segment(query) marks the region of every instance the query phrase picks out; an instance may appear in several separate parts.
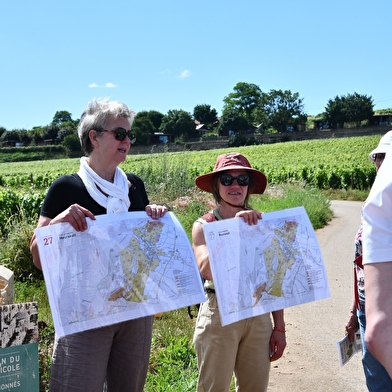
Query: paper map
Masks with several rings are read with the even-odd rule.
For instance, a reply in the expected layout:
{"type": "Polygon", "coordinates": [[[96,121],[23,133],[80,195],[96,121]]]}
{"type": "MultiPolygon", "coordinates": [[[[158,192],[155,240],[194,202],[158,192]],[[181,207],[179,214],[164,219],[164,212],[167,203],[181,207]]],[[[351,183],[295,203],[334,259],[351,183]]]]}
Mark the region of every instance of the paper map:
{"type": "Polygon", "coordinates": [[[209,253],[211,268],[223,326],[242,319],[304,303],[329,297],[330,293],[323,259],[314,230],[304,208],[300,207],[264,214],[258,224],[249,226],[240,217],[212,222],[203,226],[209,253]]]}
{"type": "Polygon", "coordinates": [[[42,265],[57,336],[61,336],[123,321],[189,306],[204,301],[205,297],[199,272],[191,245],[184,230],[173,213],[170,212],[158,220],[151,220],[145,212],[127,212],[97,216],[95,221],[88,219],[88,229],[83,232],[77,232],[67,223],[46,226],[35,230],[42,265]]]}
{"type": "Polygon", "coordinates": [[[354,336],[354,341],[350,342],[349,338],[347,333],[344,338],[336,342],[340,367],[344,366],[355,354],[362,351],[362,346],[361,337],[358,331],[354,336]]]}

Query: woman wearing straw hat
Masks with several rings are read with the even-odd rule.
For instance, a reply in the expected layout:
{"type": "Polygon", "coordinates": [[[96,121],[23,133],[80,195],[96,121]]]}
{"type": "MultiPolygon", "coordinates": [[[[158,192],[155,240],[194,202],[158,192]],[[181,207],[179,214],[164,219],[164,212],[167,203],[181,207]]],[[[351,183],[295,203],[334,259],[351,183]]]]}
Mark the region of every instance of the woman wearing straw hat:
{"type": "Polygon", "coordinates": [[[237,391],[246,392],[262,392],[267,391],[270,367],[270,362],[279,359],[282,355],[286,345],[283,310],[272,312],[274,328],[269,313],[239,321],[222,327],[219,312],[209,261],[208,250],[204,236],[203,224],[213,221],[237,217],[242,219],[250,225],[256,224],[262,217],[260,212],[250,208],[248,202],[250,194],[262,194],[266,188],[267,182],[265,175],[252,167],[246,157],[238,153],[229,153],[218,156],[213,172],[196,177],[195,183],[199,189],[213,194],[217,207],[211,212],[198,219],[193,226],[192,237],[195,256],[202,276],[205,281],[206,301],[200,305],[194,336],[194,345],[197,355],[199,374],[197,391],[229,391],[232,376],[234,371],[237,391]]]}

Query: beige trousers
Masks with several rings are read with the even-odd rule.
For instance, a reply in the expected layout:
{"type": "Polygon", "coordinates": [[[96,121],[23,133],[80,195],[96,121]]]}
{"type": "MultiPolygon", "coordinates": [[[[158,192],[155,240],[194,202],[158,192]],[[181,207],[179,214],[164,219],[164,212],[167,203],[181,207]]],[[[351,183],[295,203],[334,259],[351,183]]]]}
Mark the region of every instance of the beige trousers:
{"type": "Polygon", "coordinates": [[[247,319],[222,327],[216,297],[214,293],[208,293],[207,301],[201,304],[194,334],[194,345],[197,356],[199,374],[197,392],[228,392],[234,371],[237,392],[266,392],[268,386],[270,366],[269,353],[269,343],[272,332],[272,325],[270,313],[247,319]]]}

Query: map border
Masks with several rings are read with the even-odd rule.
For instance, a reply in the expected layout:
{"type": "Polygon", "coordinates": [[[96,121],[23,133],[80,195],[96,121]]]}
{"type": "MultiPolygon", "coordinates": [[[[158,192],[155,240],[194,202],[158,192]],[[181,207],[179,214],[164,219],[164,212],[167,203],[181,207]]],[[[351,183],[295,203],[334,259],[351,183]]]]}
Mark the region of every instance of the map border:
{"type": "Polygon", "coordinates": [[[185,231],[172,211],[158,220],[153,220],[144,212],[128,212],[113,214],[98,215],[95,220],[88,219],[88,229],[84,232],[78,232],[68,223],[61,223],[35,229],[40,258],[56,333],[58,337],[137,318],[186,307],[205,301],[205,295],[201,278],[192,247],[185,231]],[[61,317],[56,296],[57,292],[55,288],[59,283],[58,279],[62,279],[53,272],[56,268],[55,264],[60,262],[58,255],[61,251],[56,240],[59,236],[67,235],[70,241],[79,236],[90,233],[95,226],[99,226],[100,231],[112,228],[112,221],[118,221],[135,220],[149,222],[157,222],[161,221],[165,224],[172,225],[186,247],[184,255],[192,264],[192,276],[190,276],[192,293],[180,293],[175,301],[159,302],[157,304],[131,303],[128,310],[116,314],[104,315],[99,318],[77,322],[64,326],[61,322],[61,317]],[[49,237],[54,246],[47,246],[49,237]]]}
{"type": "MultiPolygon", "coordinates": [[[[331,297],[325,265],[315,232],[304,207],[301,206],[267,213],[263,213],[263,218],[255,226],[248,226],[242,219],[234,218],[216,221],[204,224],[203,228],[209,252],[209,258],[220,314],[222,326],[228,325],[237,321],[293,306],[331,297]],[[242,227],[251,230],[257,230],[257,227],[271,221],[279,219],[291,218],[294,216],[300,216],[310,235],[317,247],[321,264],[321,280],[324,287],[310,292],[306,295],[300,295],[289,300],[277,300],[278,305],[274,304],[266,306],[262,306],[259,302],[257,306],[243,310],[238,310],[228,313],[222,311],[229,299],[225,284],[218,284],[223,277],[222,266],[228,263],[216,256],[215,248],[221,247],[223,242],[227,240],[232,246],[232,241],[236,241],[229,235],[231,231],[239,233],[242,227]],[[213,238],[220,238],[219,245],[217,245],[213,238]]],[[[230,265],[240,265],[240,259],[232,252],[231,256],[230,265]]],[[[231,301],[234,296],[230,296],[231,301]]]]}

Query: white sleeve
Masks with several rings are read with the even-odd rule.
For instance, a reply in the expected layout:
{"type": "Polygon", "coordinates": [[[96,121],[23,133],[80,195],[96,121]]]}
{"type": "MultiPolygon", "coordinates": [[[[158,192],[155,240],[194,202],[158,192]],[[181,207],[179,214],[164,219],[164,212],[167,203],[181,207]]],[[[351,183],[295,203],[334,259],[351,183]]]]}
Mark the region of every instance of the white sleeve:
{"type": "Polygon", "coordinates": [[[392,145],[391,145],[381,166],[377,174],[373,185],[365,204],[363,212],[363,264],[372,263],[385,262],[392,261],[392,145]]]}

